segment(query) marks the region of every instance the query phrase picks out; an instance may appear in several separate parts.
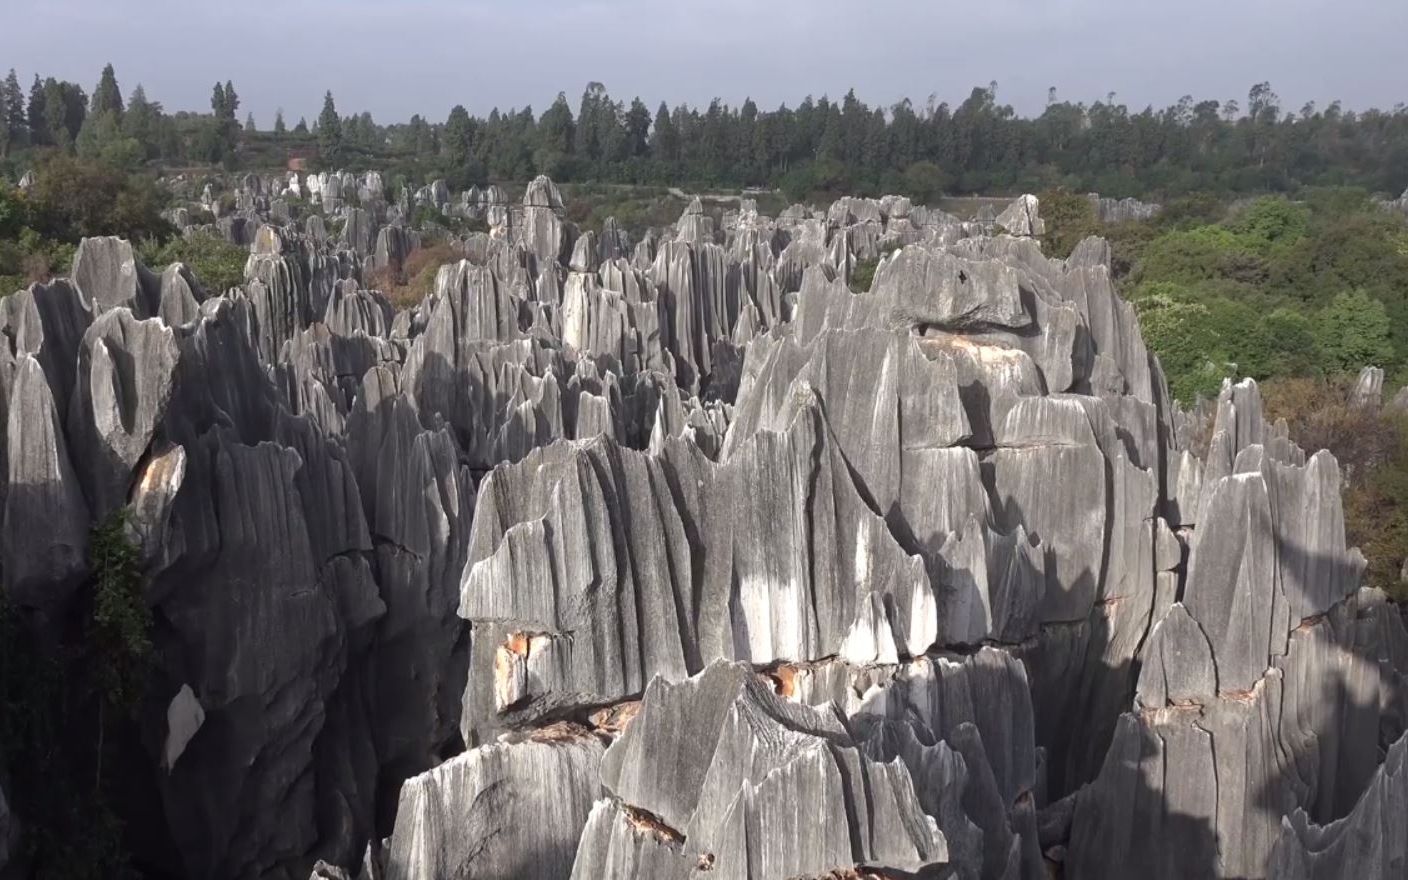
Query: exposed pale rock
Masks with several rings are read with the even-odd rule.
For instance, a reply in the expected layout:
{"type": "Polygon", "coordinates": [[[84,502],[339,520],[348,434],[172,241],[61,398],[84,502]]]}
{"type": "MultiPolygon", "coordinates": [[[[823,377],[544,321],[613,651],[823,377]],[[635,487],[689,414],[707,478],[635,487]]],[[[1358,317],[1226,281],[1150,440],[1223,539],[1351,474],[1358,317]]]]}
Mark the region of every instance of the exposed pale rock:
{"type": "Polygon", "coordinates": [[[1086,195],[1093,208],[1097,219],[1103,223],[1112,224],[1148,221],[1162,213],[1162,206],[1145,202],[1132,198],[1115,199],[1102,197],[1095,193],[1086,195]]]}
{"type": "Polygon", "coordinates": [[[996,217],[995,224],[1014,236],[1031,237],[1038,237],[1045,234],[1045,224],[1039,215],[1039,201],[1034,195],[1026,194],[1018,198],[996,217]]]}
{"type": "Polygon", "coordinates": [[[80,620],[93,522],[124,504],[154,620],[151,680],[135,736],[109,746],[151,790],[122,802],[160,806],[123,814],[140,861],[176,876],[329,878],[362,861],[364,876],[742,877],[885,875],[1041,879],[1049,858],[1072,876],[1235,877],[1336,876],[1349,842],[1370,834],[1393,867],[1396,764],[1377,765],[1404,728],[1408,630],[1380,593],[1359,589],[1365,561],[1345,544],[1339,468],[1327,454],[1308,456],[1266,418],[1254,383],[1228,383],[1216,402],[1180,411],[1112,281],[1109,245],[1089,238],[1064,262],[1042,254],[1035,200],[1020,199],[1002,216],[971,223],[891,197],[788,210],[772,221],[745,198],[715,226],[701,204],[637,242],[614,222],[579,238],[551,181],[535,180],[518,206],[498,187],[453,194],[440,182],[408,187],[388,206],[377,177],[334,171],[308,177],[305,190],[338,210],[345,238],[330,242],[324,223],[271,223],[287,178],[246,176],[222,232],[252,248],[242,286],[211,292],[179,265],[154,282],[116,239],[85,243],[79,283],[39,285],[0,301],[0,402],[5,422],[2,580],[24,626],[80,620]],[[398,313],[365,282],[416,246],[413,204],[488,221],[492,231],[450,241],[464,259],[441,269],[429,297],[398,313]],[[853,295],[846,282],[855,264],[888,250],[869,291],[853,295]]]}
{"type": "Polygon", "coordinates": [[[198,733],[205,720],[205,713],[189,685],[183,684],[167,708],[167,731],[163,753],[163,767],[169,771],[176,763],[193,737],[198,733]]]}
{"type": "Polygon", "coordinates": [[[1351,393],[1351,404],[1376,408],[1382,404],[1383,394],[1384,372],[1381,368],[1369,366],[1362,369],[1351,393]]]}
{"type": "Polygon", "coordinates": [[[38,360],[25,354],[17,360],[9,399],[6,438],[7,477],[3,515],[3,563],[7,593],[17,605],[60,609],[87,570],[89,511],[69,456],[69,451],[48,380],[38,360]]]}
{"type": "Polygon", "coordinates": [[[88,306],[95,315],[112,308],[127,307],[140,317],[155,315],[159,307],[160,283],[137,259],[130,242],[116,237],[84,238],[75,253],[72,276],[74,283],[88,306]]]}
{"type": "Polygon", "coordinates": [[[387,880],[462,877],[509,880],[565,877],[571,874],[578,843],[600,791],[598,771],[604,746],[590,732],[564,727],[522,739],[485,745],[452,759],[421,776],[408,780],[401,791],[395,829],[384,854],[383,877],[387,880]]]}
{"type": "Polygon", "coordinates": [[[1401,820],[1404,810],[1408,805],[1408,773],[1405,769],[1405,756],[1408,752],[1408,734],[1396,741],[1369,786],[1348,815],[1325,825],[1315,824],[1301,808],[1285,819],[1268,866],[1268,876],[1286,880],[1386,880],[1400,874],[1408,861],[1408,844],[1401,820]]]}
{"type": "Polygon", "coordinates": [[[158,318],[138,322],[126,308],[116,308],[101,315],[85,332],[78,354],[78,374],[68,419],[68,433],[93,516],[101,519],[126,502],[136,466],[144,456],[162,418],[172,390],[178,350],[173,331],[158,318]]]}

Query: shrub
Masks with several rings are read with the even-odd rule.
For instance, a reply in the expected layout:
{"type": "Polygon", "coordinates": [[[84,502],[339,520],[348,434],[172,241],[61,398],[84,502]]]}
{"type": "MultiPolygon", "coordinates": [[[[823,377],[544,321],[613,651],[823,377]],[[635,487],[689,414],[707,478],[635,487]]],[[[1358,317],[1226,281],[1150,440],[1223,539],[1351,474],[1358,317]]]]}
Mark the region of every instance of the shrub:
{"type": "Polygon", "coordinates": [[[242,283],[248,252],[245,248],[232,244],[216,233],[208,231],[198,231],[187,237],[174,239],[165,245],[148,242],[141,247],[141,255],[144,262],[155,270],[177,262],[186,264],[209,294],[219,294],[242,283]]]}
{"type": "Polygon", "coordinates": [[[1101,227],[1093,207],[1087,197],[1062,189],[1043,191],[1039,196],[1041,216],[1045,222],[1046,232],[1042,239],[1043,249],[1048,256],[1063,259],[1068,257],[1081,240],[1089,236],[1100,234],[1101,227]]]}
{"type": "Polygon", "coordinates": [[[464,257],[452,244],[446,242],[414,250],[406,259],[399,274],[389,268],[376,271],[367,280],[368,287],[379,290],[384,293],[397,309],[414,307],[434,291],[435,280],[441,267],[458,261],[464,257]]]}
{"type": "Polygon", "coordinates": [[[1320,311],[1315,322],[1316,335],[1328,369],[1332,371],[1357,371],[1365,365],[1385,366],[1395,358],[1390,339],[1392,325],[1384,304],[1361,290],[1336,295],[1329,305],[1320,311]]]}
{"type": "Polygon", "coordinates": [[[123,827],[113,806],[108,777],[119,756],[104,734],[119,724],[130,731],[131,717],[142,695],[152,651],[151,616],[143,596],[137,549],[126,536],[124,513],[118,512],[93,529],[90,538],[90,599],[82,628],[56,645],[24,612],[0,596],[0,748],[10,772],[5,787],[22,833],[13,862],[40,880],[76,880],[135,877],[123,844],[123,827]]]}
{"type": "Polygon", "coordinates": [[[47,238],[76,244],[83,236],[118,235],[135,240],[151,238],[163,242],[176,232],[162,214],[168,195],[149,177],[127,174],[100,163],[75,159],[59,154],[38,165],[35,184],[25,197],[29,208],[28,225],[47,238]]]}
{"type": "Polygon", "coordinates": [[[90,566],[94,575],[93,605],[88,643],[99,657],[94,669],[102,700],[110,707],[126,711],[134,710],[140,698],[152,649],[150,637],[152,617],[143,597],[137,547],[128,539],[126,510],[121,509],[93,528],[90,538],[90,566]]]}
{"type": "Polygon", "coordinates": [[[1329,380],[1285,379],[1264,383],[1262,391],[1268,418],[1286,420],[1291,438],[1310,453],[1327,448],[1339,461],[1344,481],[1344,509],[1347,540],[1363,551],[1368,561],[1367,583],[1386,591],[1398,601],[1408,601],[1408,587],[1400,579],[1401,568],[1408,557],[1408,422],[1402,414],[1353,404],[1350,397],[1354,379],[1344,376],[1329,380]]]}
{"type": "Polygon", "coordinates": [[[903,177],[904,195],[908,196],[914,203],[924,205],[936,203],[950,185],[949,178],[937,164],[929,161],[920,161],[912,164],[905,170],[903,177]]]}
{"type": "Polygon", "coordinates": [[[849,284],[850,289],[856,293],[864,293],[868,292],[873,282],[874,275],[878,267],[879,259],[856,261],[853,267],[849,284]]]}

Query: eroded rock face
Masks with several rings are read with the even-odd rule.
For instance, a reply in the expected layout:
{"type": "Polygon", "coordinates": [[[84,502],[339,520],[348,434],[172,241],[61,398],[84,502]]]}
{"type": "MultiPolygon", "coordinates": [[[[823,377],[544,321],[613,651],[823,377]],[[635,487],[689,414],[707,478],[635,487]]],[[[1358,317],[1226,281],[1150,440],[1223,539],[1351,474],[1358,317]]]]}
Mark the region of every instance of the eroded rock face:
{"type": "Polygon", "coordinates": [[[570,875],[579,839],[600,791],[599,774],[604,745],[591,731],[565,726],[541,730],[527,739],[492,744],[473,749],[406,783],[401,792],[395,830],[385,853],[383,875],[388,880],[417,880],[428,877],[469,877],[505,880],[564,877],[570,875]]]}
{"type": "Polygon", "coordinates": [[[1408,801],[1408,777],[1404,764],[1408,748],[1408,739],[1400,738],[1393,746],[1361,798],[1347,816],[1325,825],[1316,825],[1302,808],[1285,818],[1269,864],[1269,876],[1291,880],[1336,880],[1340,878],[1387,878],[1400,875],[1408,861],[1408,840],[1399,817],[1408,801]]]}
{"type": "Polygon", "coordinates": [[[1254,383],[1230,384],[1205,411],[1181,413],[1111,280],[1109,245],[1090,238],[1064,262],[1043,256],[1035,198],[971,224],[890,196],[762,217],[752,203],[715,219],[692,203],[673,230],[576,234],[551,180],[534,180],[518,207],[497,186],[455,196],[440,181],[387,206],[380,178],[327,173],[299,183],[341,221],[341,233],[282,214],[289,181],[251,177],[237,187],[247,282],[232,291],[209,291],[183,266],[148,273],[119,239],[84,242],[74,276],[0,300],[0,397],[5,423],[1,573],[9,602],[50,621],[76,614],[91,588],[86,546],[92,523],[125,507],[157,628],[140,733],[111,757],[146,773],[159,808],[126,815],[145,861],[175,875],[214,877],[636,877],[945,876],[1035,880],[1063,860],[1067,876],[1272,877],[1392,876],[1404,840],[1398,830],[1408,633],[1381,595],[1361,588],[1363,557],[1346,546],[1335,460],[1300,450],[1264,419],[1254,383]],[[489,221],[492,232],[466,237],[424,301],[397,313],[363,273],[397,266],[420,244],[403,224],[414,201],[489,221]],[[882,254],[871,291],[854,295],[845,284],[853,265],[882,254]],[[1357,862],[1346,851],[1365,834],[1379,847],[1357,862]],[[1188,448],[1196,424],[1212,437],[1205,450],[1188,448]]]}

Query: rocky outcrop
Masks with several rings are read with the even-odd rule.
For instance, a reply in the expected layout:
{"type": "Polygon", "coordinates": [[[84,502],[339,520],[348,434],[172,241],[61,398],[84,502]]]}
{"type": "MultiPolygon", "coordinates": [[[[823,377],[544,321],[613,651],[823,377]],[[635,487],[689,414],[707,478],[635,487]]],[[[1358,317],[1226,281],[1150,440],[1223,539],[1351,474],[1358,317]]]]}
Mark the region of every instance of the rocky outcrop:
{"type": "Polygon", "coordinates": [[[1399,818],[1408,797],[1408,777],[1405,770],[1405,755],[1408,751],[1408,738],[1400,738],[1390,749],[1386,758],[1362,796],[1348,815],[1324,826],[1315,824],[1301,808],[1283,821],[1281,835],[1274,846],[1268,875],[1286,880],[1348,880],[1354,878],[1377,880],[1398,876],[1408,864],[1408,840],[1399,818]]]}
{"type": "Polygon", "coordinates": [[[1102,197],[1097,193],[1091,193],[1086,196],[1100,223],[1113,224],[1148,221],[1158,216],[1162,211],[1162,206],[1158,204],[1148,203],[1132,198],[1117,199],[1102,197]]]}
{"type": "Polygon", "coordinates": [[[334,212],[326,225],[272,214],[291,181],[250,177],[236,186],[251,253],[239,288],[209,291],[183,266],[148,273],[119,239],[84,242],[73,281],[36,285],[0,302],[0,399],[5,423],[0,568],[9,604],[48,639],[80,626],[93,586],[86,547],[92,525],[124,509],[153,619],[153,659],[134,731],[104,746],[137,784],[121,808],[142,865],[175,877],[653,877],[926,876],[1034,880],[1062,862],[1067,876],[1329,877],[1395,869],[1408,636],[1394,608],[1361,584],[1364,558],[1345,544],[1338,465],[1266,423],[1254,383],[1228,384],[1214,405],[1181,413],[1111,279],[1109,245],[1087,239],[1063,262],[1042,255],[1035,198],[969,224],[894,196],[764,216],[750,202],[716,219],[692,203],[675,227],[631,237],[615,223],[578,235],[551,181],[534,180],[518,208],[496,186],[457,196],[436,183],[387,206],[378,178],[328,173],[299,186],[334,212]],[[492,226],[449,243],[461,258],[440,268],[430,295],[401,312],[368,286],[368,270],[393,269],[417,244],[406,219],[415,201],[492,226]],[[860,260],[878,259],[871,289],[853,294],[846,281],[860,260]],[[1369,835],[1378,847],[1358,863],[1347,849],[1369,835]]]}
{"type": "Polygon", "coordinates": [[[1123,716],[1099,778],[1076,806],[1070,852],[1072,868],[1082,876],[1121,876],[1127,865],[1145,865],[1148,870],[1222,877],[1265,876],[1282,818],[1299,809],[1323,820],[1343,815],[1371,779],[1383,737],[1402,733],[1403,621],[1378,593],[1358,590],[1364,558],[1344,545],[1338,467],[1326,452],[1310,457],[1263,433],[1255,387],[1249,383],[1223,390],[1212,453],[1232,456],[1234,464],[1209,470],[1191,550],[1182,598],[1153,629],[1140,673],[1134,713],[1123,716]],[[1150,835],[1133,848],[1133,829],[1143,827],[1150,835]]]}
{"type": "Polygon", "coordinates": [[[591,731],[564,725],[541,730],[526,738],[487,745],[454,758],[422,776],[407,781],[401,791],[396,826],[382,859],[380,875],[388,880],[416,880],[433,877],[472,877],[493,880],[567,877],[571,872],[578,844],[600,790],[599,771],[604,747],[591,731]]]}
{"type": "Polygon", "coordinates": [[[1039,214],[1039,200],[1033,195],[1022,195],[999,214],[995,220],[996,225],[1011,235],[1022,237],[1038,237],[1045,234],[1045,225],[1039,214]]]}
{"type": "Polygon", "coordinates": [[[125,307],[144,318],[157,312],[160,294],[160,282],[137,259],[130,243],[120,238],[106,237],[84,239],[75,253],[72,276],[73,282],[89,308],[95,315],[112,308],[125,307]]]}
{"type": "Polygon", "coordinates": [[[1377,408],[1383,404],[1383,398],[1384,370],[1376,367],[1366,366],[1360,373],[1351,392],[1350,401],[1353,405],[1377,408]]]}

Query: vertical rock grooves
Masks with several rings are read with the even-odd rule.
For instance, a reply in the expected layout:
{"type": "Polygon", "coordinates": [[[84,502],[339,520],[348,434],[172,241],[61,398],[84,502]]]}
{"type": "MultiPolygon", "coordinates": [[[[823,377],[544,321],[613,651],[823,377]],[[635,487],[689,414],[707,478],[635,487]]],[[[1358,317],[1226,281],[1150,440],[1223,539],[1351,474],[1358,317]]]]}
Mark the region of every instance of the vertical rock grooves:
{"type": "Polygon", "coordinates": [[[897,197],[840,200],[821,213],[798,205],[771,219],[747,202],[718,218],[695,200],[672,229],[577,231],[552,181],[536,179],[517,205],[498,187],[452,194],[442,182],[393,197],[376,173],[245,180],[218,232],[251,248],[244,286],[209,292],[182,266],[148,270],[118,238],[84,241],[70,279],[30,287],[0,304],[0,397],[5,417],[1,574],[10,603],[45,621],[72,620],[92,586],[86,553],[89,525],[125,506],[140,554],[156,652],[136,735],[117,747],[140,783],[125,814],[137,865],[155,876],[437,878],[1048,877],[1395,877],[1403,872],[1405,627],[1381,594],[1362,588],[1363,557],[1345,545],[1338,465],[1328,454],[1301,451],[1263,417],[1255,384],[1226,385],[1214,410],[1179,411],[1110,277],[1108,246],[1089,239],[1065,262],[1041,254],[1039,202],[1025,195],[989,222],[964,222],[897,197]],[[417,203],[487,222],[491,232],[460,237],[425,301],[399,313],[363,280],[402,263],[422,239],[404,220],[417,203]],[[338,223],[295,222],[282,195],[306,195],[338,223]],[[880,259],[870,291],[854,294],[846,284],[857,261],[880,259]],[[1207,453],[1189,447],[1203,417],[1213,421],[1207,453]]]}

